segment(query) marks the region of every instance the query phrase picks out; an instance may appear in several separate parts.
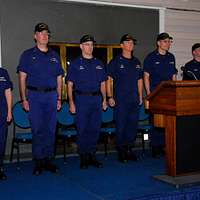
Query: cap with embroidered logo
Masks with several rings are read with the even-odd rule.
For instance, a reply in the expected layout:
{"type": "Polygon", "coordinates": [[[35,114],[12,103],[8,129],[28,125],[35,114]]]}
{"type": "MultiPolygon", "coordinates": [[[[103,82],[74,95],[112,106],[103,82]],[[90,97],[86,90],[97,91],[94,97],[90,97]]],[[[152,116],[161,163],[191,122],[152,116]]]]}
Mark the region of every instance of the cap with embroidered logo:
{"type": "Polygon", "coordinates": [[[125,41],[129,41],[132,40],[135,44],[137,41],[133,36],[129,34],[126,34],[122,36],[120,40],[120,44],[124,42],[125,41]]]}
{"type": "Polygon", "coordinates": [[[34,32],[36,33],[37,32],[41,32],[45,30],[48,31],[49,34],[50,32],[48,25],[44,23],[38,23],[35,27],[34,32]]]}
{"type": "Polygon", "coordinates": [[[91,35],[83,35],[80,40],[80,44],[91,41],[94,43],[96,42],[93,36],[91,35]]]}

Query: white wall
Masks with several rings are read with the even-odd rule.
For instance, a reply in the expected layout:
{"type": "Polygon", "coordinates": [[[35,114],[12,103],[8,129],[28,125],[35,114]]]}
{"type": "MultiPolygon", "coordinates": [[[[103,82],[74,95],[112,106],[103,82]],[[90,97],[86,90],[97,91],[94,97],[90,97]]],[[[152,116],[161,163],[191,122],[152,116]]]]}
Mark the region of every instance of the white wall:
{"type": "Polygon", "coordinates": [[[181,78],[181,76],[180,67],[183,65],[192,58],[191,52],[191,48],[192,44],[199,42],[200,42],[200,12],[184,11],[173,10],[167,9],[165,13],[165,30],[171,34],[174,38],[174,42],[172,46],[171,51],[175,54],[177,63],[177,67],[179,70],[179,78],[181,78]]]}

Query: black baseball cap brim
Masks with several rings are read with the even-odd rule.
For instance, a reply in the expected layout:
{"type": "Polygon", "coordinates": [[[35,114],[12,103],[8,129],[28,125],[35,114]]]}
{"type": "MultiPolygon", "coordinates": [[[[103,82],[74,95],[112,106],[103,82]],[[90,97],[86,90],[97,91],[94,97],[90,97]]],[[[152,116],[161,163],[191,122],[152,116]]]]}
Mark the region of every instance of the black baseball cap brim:
{"type": "Polygon", "coordinates": [[[91,35],[83,35],[80,40],[80,44],[91,41],[94,43],[96,43],[96,42],[93,36],[91,35]]]}
{"type": "Polygon", "coordinates": [[[157,41],[168,39],[173,40],[173,37],[168,34],[169,33],[164,32],[162,33],[160,33],[157,37],[157,41]]]}
{"type": "Polygon", "coordinates": [[[125,41],[129,41],[132,40],[135,44],[137,41],[133,36],[129,34],[126,34],[122,36],[120,40],[120,44],[121,44],[125,41]]]}

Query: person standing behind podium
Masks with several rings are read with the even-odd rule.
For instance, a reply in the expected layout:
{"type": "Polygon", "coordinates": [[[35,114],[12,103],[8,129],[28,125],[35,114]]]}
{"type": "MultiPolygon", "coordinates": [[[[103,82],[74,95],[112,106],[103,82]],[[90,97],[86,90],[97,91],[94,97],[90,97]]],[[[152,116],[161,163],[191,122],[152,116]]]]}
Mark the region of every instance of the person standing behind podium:
{"type": "Polygon", "coordinates": [[[68,74],[66,78],[68,91],[69,101],[69,105],[71,113],[76,113],[76,125],[78,133],[78,145],[80,157],[80,169],[87,169],[89,165],[91,165],[98,168],[102,167],[102,163],[97,160],[95,155],[96,151],[96,147],[100,132],[101,124],[101,118],[102,108],[104,111],[107,107],[106,98],[106,89],[105,82],[107,78],[104,67],[102,62],[93,56],[93,49],[95,41],[93,36],[89,35],[84,35],[80,40],[80,48],[82,52],[82,55],[76,59],[70,64],[68,74]]]}
{"type": "MultiPolygon", "coordinates": [[[[157,37],[156,46],[157,44],[157,49],[152,52],[148,54],[144,61],[144,83],[147,96],[148,95],[155,90],[156,87],[163,81],[172,80],[176,80],[176,75],[177,71],[175,65],[175,58],[173,54],[169,52],[170,47],[172,38],[169,34],[164,32],[165,33],[160,33],[157,37]]],[[[152,156],[155,157],[159,156],[163,151],[165,139],[164,141],[164,133],[163,129],[158,128],[154,128],[152,132],[151,142],[152,146],[152,156]]]]}
{"type": "Polygon", "coordinates": [[[36,46],[23,52],[20,58],[19,64],[17,68],[19,75],[19,86],[22,103],[23,108],[27,111],[29,111],[29,116],[33,138],[32,143],[32,151],[33,157],[35,161],[35,166],[33,170],[33,175],[40,175],[44,169],[53,173],[58,173],[58,168],[51,161],[54,154],[55,133],[56,129],[56,119],[57,109],[61,109],[61,94],[63,70],[60,61],[59,55],[54,51],[48,47],[50,32],[48,25],[44,23],[39,23],[35,26],[34,35],[34,39],[36,43],[36,46]]]}
{"type": "Polygon", "coordinates": [[[12,91],[11,93],[12,87],[12,83],[10,80],[7,70],[0,68],[0,180],[6,180],[7,178],[7,177],[4,171],[3,165],[3,161],[5,152],[7,135],[8,129],[8,124],[6,124],[12,120],[12,91]]]}
{"type": "Polygon", "coordinates": [[[192,47],[192,51],[193,59],[185,64],[185,66],[183,72],[183,80],[200,80],[200,43],[195,43],[192,47]]]}

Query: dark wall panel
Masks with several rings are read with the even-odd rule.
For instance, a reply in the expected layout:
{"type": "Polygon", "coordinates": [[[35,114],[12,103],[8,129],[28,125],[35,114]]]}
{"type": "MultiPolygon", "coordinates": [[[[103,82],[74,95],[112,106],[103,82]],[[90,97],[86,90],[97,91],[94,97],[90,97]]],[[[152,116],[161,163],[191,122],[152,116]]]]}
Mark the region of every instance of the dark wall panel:
{"type": "Polygon", "coordinates": [[[33,30],[36,23],[41,22],[46,22],[50,27],[52,34],[51,41],[55,41],[73,43],[77,43],[82,34],[90,33],[94,35],[98,43],[107,44],[119,43],[119,39],[123,33],[132,33],[138,40],[138,44],[135,53],[142,61],[145,55],[154,48],[156,35],[159,29],[159,12],[155,10],[123,7],[103,6],[89,4],[73,3],[61,3],[44,0],[37,0],[33,1],[27,0],[1,0],[1,25],[2,47],[2,64],[9,70],[15,86],[14,92],[16,100],[18,97],[18,90],[16,70],[20,54],[23,50],[31,47],[34,45],[33,36],[33,30]]]}

